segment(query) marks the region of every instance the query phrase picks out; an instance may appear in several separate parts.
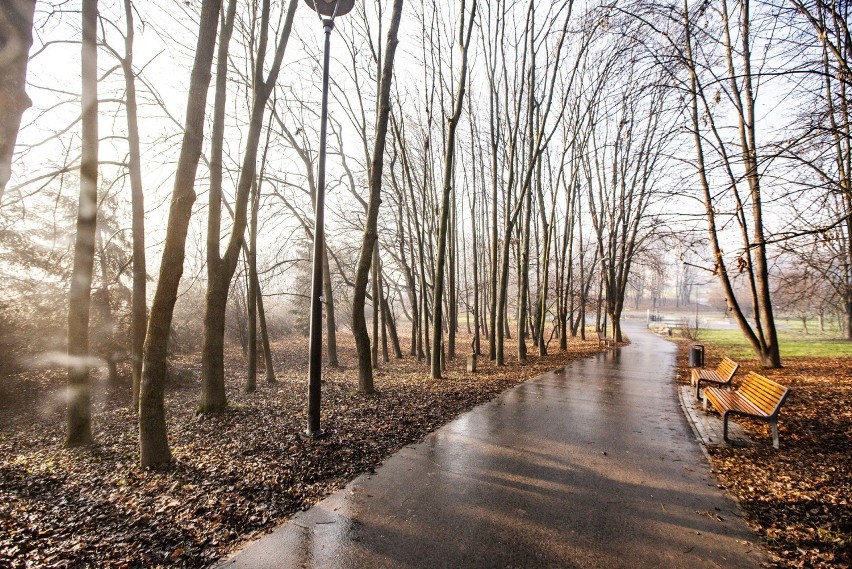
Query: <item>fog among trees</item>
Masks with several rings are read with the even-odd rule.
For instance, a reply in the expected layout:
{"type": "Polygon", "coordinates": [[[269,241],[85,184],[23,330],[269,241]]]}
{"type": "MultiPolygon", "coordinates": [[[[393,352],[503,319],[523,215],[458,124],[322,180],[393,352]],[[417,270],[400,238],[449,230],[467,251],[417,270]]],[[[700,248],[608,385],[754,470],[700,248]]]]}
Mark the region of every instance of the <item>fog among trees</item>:
{"type": "Polygon", "coordinates": [[[139,415],[141,464],[149,467],[171,460],[165,422],[170,356],[201,354],[200,412],[217,413],[228,407],[224,382],[238,381],[249,391],[275,379],[269,344],[307,332],[317,185],[326,182],[323,255],[324,366],[338,366],[336,336],[355,334],[361,391],[382,390],[371,371],[405,352],[421,360],[423,375],[440,378],[445,360],[475,353],[496,363],[558,349],[596,329],[621,342],[624,312],[701,304],[729,314],[766,368],[782,365],[776,330],[781,316],[836,322],[843,337],[852,340],[852,77],[848,3],[815,1],[551,2],[482,0],[357,2],[352,12],[336,19],[331,37],[327,172],[318,176],[323,30],[316,13],[298,0],[193,0],[188,2],[115,0],[8,1],[0,7],[0,313],[0,375],[35,366],[68,367],[68,446],[92,443],[90,389],[96,369],[119,383],[119,366],[129,363],[134,407],[139,415]],[[226,347],[241,346],[246,374],[225,377],[226,347]],[[504,350],[509,337],[517,339],[518,351],[504,350]],[[456,341],[463,328],[471,344],[456,341]]]}

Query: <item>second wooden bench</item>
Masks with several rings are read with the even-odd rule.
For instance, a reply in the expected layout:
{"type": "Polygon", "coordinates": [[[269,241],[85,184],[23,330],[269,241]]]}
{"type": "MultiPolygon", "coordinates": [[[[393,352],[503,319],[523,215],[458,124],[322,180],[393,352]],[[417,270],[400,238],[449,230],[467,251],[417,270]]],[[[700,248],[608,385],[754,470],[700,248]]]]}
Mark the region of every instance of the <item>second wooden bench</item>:
{"type": "Polygon", "coordinates": [[[727,357],[724,357],[716,369],[709,369],[703,368],[691,370],[692,385],[696,387],[696,398],[700,400],[701,396],[700,392],[702,385],[712,384],[717,387],[729,387],[733,377],[740,365],[727,357]]]}

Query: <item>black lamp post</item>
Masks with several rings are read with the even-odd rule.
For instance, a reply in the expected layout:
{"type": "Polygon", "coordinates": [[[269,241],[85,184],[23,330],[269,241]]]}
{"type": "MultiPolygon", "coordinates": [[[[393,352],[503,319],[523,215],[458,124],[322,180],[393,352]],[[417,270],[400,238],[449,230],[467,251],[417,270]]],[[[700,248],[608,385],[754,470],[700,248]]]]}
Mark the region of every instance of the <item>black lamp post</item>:
{"type": "Polygon", "coordinates": [[[354,0],[305,0],[306,4],[320,16],[325,34],[319,158],[318,163],[318,182],[316,190],[311,299],[309,362],[309,380],[307,436],[312,437],[321,436],[323,432],[320,426],[321,381],[322,327],[323,251],[325,244],[324,217],[327,119],[328,105],[330,47],[330,34],[334,27],[334,17],[347,14],[354,6],[354,0]]]}

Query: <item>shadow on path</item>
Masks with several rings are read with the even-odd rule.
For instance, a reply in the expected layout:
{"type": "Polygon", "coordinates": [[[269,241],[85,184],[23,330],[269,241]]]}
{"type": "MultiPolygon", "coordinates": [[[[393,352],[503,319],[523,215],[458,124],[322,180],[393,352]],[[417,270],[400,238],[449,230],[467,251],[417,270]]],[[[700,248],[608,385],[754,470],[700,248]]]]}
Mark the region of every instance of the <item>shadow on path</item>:
{"type": "Polygon", "coordinates": [[[757,567],[764,558],[733,502],[721,493],[679,407],[673,380],[676,346],[638,327],[626,328],[633,343],[575,363],[525,383],[457,418],[419,443],[392,456],[375,474],[359,477],[347,486],[222,562],[221,567],[407,568],[424,567],[608,567],[757,567]]]}

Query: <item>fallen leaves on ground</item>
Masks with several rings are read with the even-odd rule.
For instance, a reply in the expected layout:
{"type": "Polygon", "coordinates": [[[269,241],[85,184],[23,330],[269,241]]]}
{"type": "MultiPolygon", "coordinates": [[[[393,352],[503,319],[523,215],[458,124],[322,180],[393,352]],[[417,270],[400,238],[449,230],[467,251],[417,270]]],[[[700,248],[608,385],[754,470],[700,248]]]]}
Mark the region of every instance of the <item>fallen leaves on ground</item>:
{"type": "Polygon", "coordinates": [[[102,378],[93,384],[95,447],[64,450],[63,370],[38,370],[3,379],[0,407],[0,565],[15,567],[204,567],[252,536],[269,530],[295,512],[307,508],[361,473],[371,471],[393,452],[418,440],[457,415],[530,378],[597,351],[597,342],[571,342],[569,351],[538,358],[532,355],[524,366],[512,361],[499,369],[480,356],[476,375],[464,372],[464,357],[449,361],[445,380],[429,380],[427,365],[411,356],[382,365],[375,375],[376,395],[359,394],[352,337],[338,336],[341,363],[347,368],[324,370],[322,424],[329,437],[307,440],[298,435],[304,431],[307,383],[307,341],[293,338],[274,347],[277,383],[265,384],[261,372],[256,393],[242,393],[246,362],[238,350],[226,356],[229,411],[219,415],[198,415],[200,362],[198,357],[173,358],[167,401],[167,418],[174,463],[166,470],[148,470],[138,467],[136,415],[129,408],[129,383],[109,387],[102,378]]]}
{"type": "MultiPolygon", "coordinates": [[[[743,362],[734,383],[749,371],[756,371],[792,390],[781,411],[779,420],[780,450],[772,449],[769,425],[763,422],[735,419],[747,429],[758,444],[746,447],[719,447],[710,449],[711,462],[723,486],[739,501],[755,529],[775,556],[777,567],[835,568],[852,566],[852,358],[786,358],[782,370],[761,370],[755,363],[743,362]]],[[[686,350],[684,346],[681,351],[679,377],[688,383],[689,374],[686,368],[686,350]]],[[[708,365],[715,365],[724,354],[719,353],[708,365]]]]}

